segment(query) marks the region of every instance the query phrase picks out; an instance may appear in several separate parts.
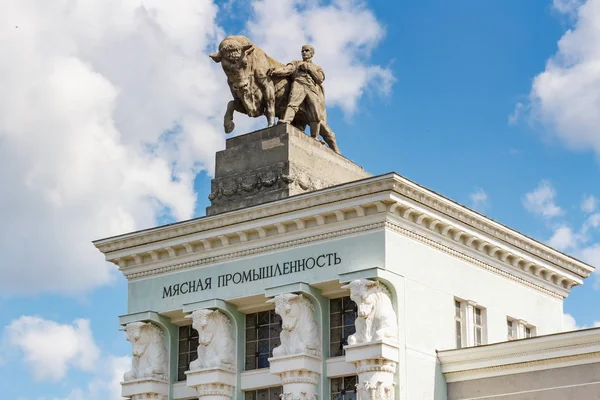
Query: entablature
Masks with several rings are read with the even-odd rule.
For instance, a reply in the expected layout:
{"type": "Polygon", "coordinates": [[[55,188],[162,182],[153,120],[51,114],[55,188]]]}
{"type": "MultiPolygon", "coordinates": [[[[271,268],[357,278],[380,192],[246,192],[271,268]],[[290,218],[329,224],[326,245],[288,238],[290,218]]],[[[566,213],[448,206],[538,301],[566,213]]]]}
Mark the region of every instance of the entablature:
{"type": "Polygon", "coordinates": [[[593,271],[592,267],[548,247],[395,174],[386,174],[245,209],[209,217],[205,217],[93,242],[105,255],[107,260],[116,264],[128,279],[136,279],[284,248],[380,229],[387,229],[401,233],[491,271],[523,282],[527,281],[558,297],[565,297],[573,286],[578,285],[593,271]]]}

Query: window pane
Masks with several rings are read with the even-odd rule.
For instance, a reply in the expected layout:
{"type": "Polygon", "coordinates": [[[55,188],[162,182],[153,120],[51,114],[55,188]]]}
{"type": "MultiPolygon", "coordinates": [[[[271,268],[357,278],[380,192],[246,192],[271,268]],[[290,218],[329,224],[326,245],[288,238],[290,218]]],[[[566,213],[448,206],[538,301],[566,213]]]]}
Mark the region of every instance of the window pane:
{"type": "Polygon", "coordinates": [[[530,338],[531,336],[531,329],[528,327],[526,327],[525,330],[525,336],[526,338],[530,338]]]}
{"type": "Polygon", "coordinates": [[[342,298],[330,300],[330,357],[340,356],[344,354],[343,347],[347,342],[348,336],[355,333],[355,323],[357,312],[356,304],[347,296],[342,298]]]}
{"type": "Polygon", "coordinates": [[[455,301],[455,317],[460,318],[461,316],[461,303],[459,301],[455,301]]]}
{"type": "Polygon", "coordinates": [[[475,330],[475,344],[477,345],[481,345],[482,343],[482,329],[478,327],[475,330]]]}
{"type": "Polygon", "coordinates": [[[482,317],[481,309],[477,308],[474,308],[475,324],[478,325],[482,325],[482,320],[481,315],[482,317]]]}

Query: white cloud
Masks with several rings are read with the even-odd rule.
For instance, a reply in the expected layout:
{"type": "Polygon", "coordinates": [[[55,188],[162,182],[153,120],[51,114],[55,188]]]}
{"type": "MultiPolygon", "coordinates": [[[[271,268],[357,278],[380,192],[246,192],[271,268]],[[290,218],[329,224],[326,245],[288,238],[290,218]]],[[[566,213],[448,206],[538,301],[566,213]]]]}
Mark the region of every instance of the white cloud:
{"type": "Polygon", "coordinates": [[[565,313],[563,315],[563,331],[570,331],[590,328],[593,327],[600,327],[600,321],[594,321],[594,323],[590,326],[582,325],[580,326],[572,315],[565,313]]]}
{"type": "Polygon", "coordinates": [[[151,1],[92,0],[84,2],[59,1],[48,4],[31,0],[5,4],[0,18],[0,86],[7,95],[0,97],[0,155],[6,168],[0,169],[0,181],[5,189],[0,197],[0,249],[4,256],[0,269],[0,293],[11,294],[51,291],[66,294],[85,291],[111,281],[114,271],[91,244],[92,240],[153,225],[157,217],[166,212],[178,220],[192,217],[196,198],[193,188],[194,175],[202,169],[212,169],[214,153],[224,142],[219,120],[228,96],[222,73],[201,51],[212,44],[220,29],[213,23],[217,8],[207,0],[170,3],[151,1]],[[176,132],[165,136],[164,130],[175,128],[176,132]]]}
{"type": "Polygon", "coordinates": [[[564,211],[555,203],[556,191],[548,180],[542,180],[539,184],[533,191],[526,194],[523,200],[523,203],[526,209],[531,212],[542,216],[546,218],[552,218],[561,215],[564,211]]]}
{"type": "Polygon", "coordinates": [[[284,63],[300,58],[301,45],[309,43],[315,47],[314,62],[323,67],[326,77],[324,86],[328,105],[340,106],[346,113],[350,114],[356,111],[358,100],[362,94],[372,88],[378,93],[389,94],[394,78],[389,68],[367,63],[371,50],[385,37],[385,30],[372,11],[368,9],[362,1],[334,0],[330,5],[320,5],[318,1],[308,0],[260,0],[252,2],[254,13],[248,24],[249,34],[253,41],[263,48],[272,58],[284,63]]]}
{"type": "Polygon", "coordinates": [[[540,120],[547,128],[546,134],[555,136],[570,148],[578,150],[587,150],[591,149],[600,154],[600,103],[600,0],[579,1],[575,0],[554,0],[554,6],[558,11],[571,14],[575,22],[573,28],[566,31],[558,43],[558,52],[548,60],[544,71],[535,77],[530,94],[533,118],[540,120]]]}
{"type": "Polygon", "coordinates": [[[562,13],[569,14],[575,12],[581,5],[585,0],[553,0],[553,7],[558,11],[562,13]]]}
{"type": "Polygon", "coordinates": [[[131,368],[131,357],[119,357],[109,356],[104,358],[100,361],[101,367],[94,378],[90,381],[85,389],[77,388],[72,390],[64,400],[121,400],[121,383],[123,380],[123,374],[131,368]]]}
{"type": "Polygon", "coordinates": [[[5,329],[5,339],[9,345],[19,349],[23,354],[23,360],[31,369],[36,380],[58,381],[64,378],[70,367],[86,371],[91,371],[95,368],[100,352],[94,341],[88,320],[83,319],[75,320],[72,325],[59,323],[32,316],[22,316],[16,320],[12,321],[5,329]]]}
{"type": "Polygon", "coordinates": [[[591,213],[595,211],[597,207],[598,202],[595,196],[591,195],[586,195],[583,199],[580,207],[583,212],[587,213],[591,213]]]}
{"type": "Polygon", "coordinates": [[[574,317],[569,314],[565,313],[564,315],[563,313],[563,331],[569,331],[581,329],[581,328],[577,326],[577,323],[574,317]]]}
{"type": "MultiPolygon", "coordinates": [[[[4,95],[0,99],[0,158],[6,168],[0,168],[0,220],[0,250],[4,256],[0,268],[0,293],[11,295],[45,292],[76,295],[112,281],[116,269],[104,262],[101,254],[89,243],[93,240],[155,225],[158,216],[167,215],[179,220],[192,217],[196,199],[192,181],[202,169],[212,173],[215,153],[224,143],[222,119],[230,94],[222,68],[207,57],[225,33],[215,22],[218,9],[212,0],[191,0],[172,2],[156,0],[92,0],[81,2],[58,0],[52,3],[24,0],[5,4],[0,15],[0,82],[4,95]]],[[[309,39],[317,46],[317,59],[328,72],[327,89],[329,102],[352,112],[368,84],[387,91],[393,79],[389,70],[367,63],[369,50],[382,39],[384,31],[371,12],[359,3],[342,2],[323,7],[311,2],[297,11],[298,1],[256,1],[257,23],[265,25],[251,30],[255,41],[268,46],[270,52],[285,61],[296,57],[300,44],[309,39]]],[[[237,134],[257,121],[236,114],[237,134]]]]}
{"type": "Polygon", "coordinates": [[[518,122],[525,107],[524,103],[518,102],[515,107],[515,108],[513,112],[509,117],[508,121],[510,125],[514,125],[518,122]]]}
{"type": "Polygon", "coordinates": [[[554,232],[552,237],[548,241],[548,245],[557,249],[563,251],[574,248],[577,246],[580,239],[580,234],[573,232],[571,228],[563,225],[558,227],[554,232]]]}
{"type": "Polygon", "coordinates": [[[488,207],[489,203],[489,198],[487,194],[484,190],[480,188],[474,192],[469,195],[471,203],[471,207],[476,210],[482,211],[488,207]]]}

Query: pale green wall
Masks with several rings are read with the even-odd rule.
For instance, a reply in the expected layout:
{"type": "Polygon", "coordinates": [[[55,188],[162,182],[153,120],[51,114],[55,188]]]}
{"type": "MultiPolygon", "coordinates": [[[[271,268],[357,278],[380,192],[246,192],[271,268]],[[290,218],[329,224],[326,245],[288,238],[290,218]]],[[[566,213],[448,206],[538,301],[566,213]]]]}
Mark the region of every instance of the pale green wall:
{"type": "Polygon", "coordinates": [[[385,235],[383,231],[379,231],[281,250],[272,253],[199,267],[175,273],[129,282],[128,310],[130,314],[149,310],[159,312],[181,309],[182,305],[216,298],[224,300],[262,294],[266,288],[300,282],[311,284],[339,279],[338,274],[376,267],[382,267],[384,263],[385,235]],[[255,281],[236,284],[230,283],[225,287],[217,287],[219,275],[238,272],[254,268],[258,269],[262,267],[309,257],[314,257],[328,253],[336,253],[341,259],[339,265],[328,266],[255,281]],[[212,277],[212,289],[163,298],[163,287],[183,282],[212,277]]]}

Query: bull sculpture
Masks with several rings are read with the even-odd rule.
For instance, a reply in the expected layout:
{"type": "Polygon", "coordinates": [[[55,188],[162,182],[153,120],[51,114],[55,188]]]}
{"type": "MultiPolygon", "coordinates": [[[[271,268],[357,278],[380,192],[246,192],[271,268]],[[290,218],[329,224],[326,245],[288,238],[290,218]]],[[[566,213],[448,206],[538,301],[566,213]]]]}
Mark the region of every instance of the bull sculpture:
{"type": "MultiPolygon", "coordinates": [[[[228,104],[224,119],[224,129],[226,133],[231,133],[235,127],[233,120],[234,111],[253,117],[266,116],[269,128],[275,124],[275,116],[282,120],[287,106],[291,83],[289,77],[272,75],[269,72],[286,66],[268,56],[263,50],[256,46],[246,36],[228,36],[220,43],[218,52],[209,55],[216,63],[220,63],[227,77],[227,82],[232,94],[233,98],[228,104]]],[[[298,110],[290,124],[303,131],[311,121],[304,106],[300,105],[298,110]]],[[[330,132],[323,132],[323,137],[331,137],[330,132]]],[[[323,101],[321,113],[325,116],[325,109],[323,101]]],[[[324,123],[322,131],[326,128],[324,123]]]]}
{"type": "Polygon", "coordinates": [[[355,321],[356,332],[348,337],[348,344],[351,345],[383,340],[386,339],[397,343],[398,337],[398,325],[397,316],[392,304],[389,290],[382,284],[378,281],[374,281],[366,279],[357,279],[342,287],[342,289],[350,289],[350,298],[358,305],[358,317],[355,321]]]}
{"type": "Polygon", "coordinates": [[[127,381],[144,378],[153,378],[165,380],[168,376],[167,365],[168,367],[167,353],[161,329],[155,325],[149,322],[133,322],[126,325],[122,330],[126,332],[126,338],[132,345],[132,369],[124,374],[124,380],[127,381]]]}

